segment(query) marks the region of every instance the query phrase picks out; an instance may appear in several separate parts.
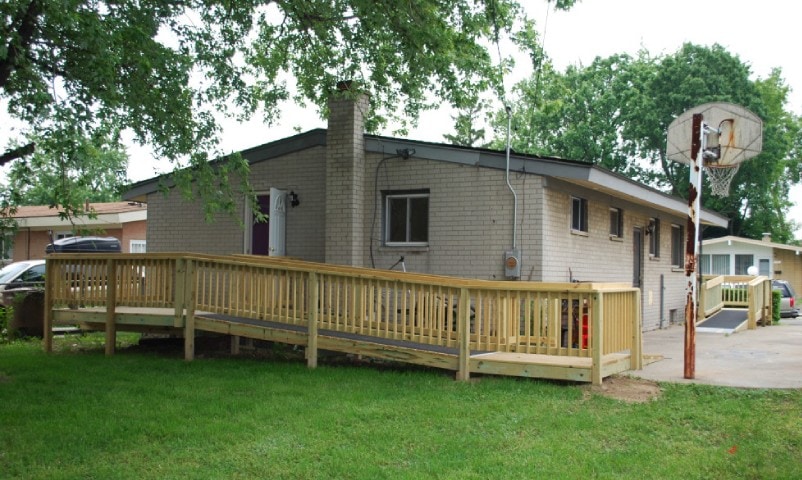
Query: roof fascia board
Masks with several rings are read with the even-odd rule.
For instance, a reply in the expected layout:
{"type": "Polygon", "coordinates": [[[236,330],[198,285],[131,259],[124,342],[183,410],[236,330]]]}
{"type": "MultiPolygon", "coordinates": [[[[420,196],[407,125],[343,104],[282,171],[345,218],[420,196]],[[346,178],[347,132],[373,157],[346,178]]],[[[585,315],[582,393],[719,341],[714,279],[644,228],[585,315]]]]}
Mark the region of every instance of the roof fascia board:
{"type": "Polygon", "coordinates": [[[123,224],[138,221],[147,220],[147,210],[139,210],[137,211],[99,215],[95,218],[89,218],[85,216],[75,217],[71,219],[63,219],[56,215],[52,216],[19,218],[17,221],[19,227],[24,228],[60,228],[77,226],[82,227],[90,226],[94,227],[111,225],[115,228],[121,228],[123,224]]]}

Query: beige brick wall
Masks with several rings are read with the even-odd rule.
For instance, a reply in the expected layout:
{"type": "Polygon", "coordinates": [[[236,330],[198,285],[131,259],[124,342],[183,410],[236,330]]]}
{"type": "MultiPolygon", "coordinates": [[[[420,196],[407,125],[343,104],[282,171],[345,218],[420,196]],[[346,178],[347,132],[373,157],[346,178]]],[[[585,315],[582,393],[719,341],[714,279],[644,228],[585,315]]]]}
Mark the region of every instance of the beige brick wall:
{"type": "Polygon", "coordinates": [[[354,100],[350,99],[333,99],[329,104],[329,128],[327,134],[327,157],[325,169],[326,183],[325,222],[325,258],[328,263],[362,266],[365,236],[364,231],[363,213],[360,208],[364,201],[365,177],[364,121],[369,109],[368,97],[363,95],[354,100]]]}
{"type": "Polygon", "coordinates": [[[671,266],[671,224],[684,224],[683,218],[655,212],[617,198],[550,179],[545,195],[548,213],[544,225],[545,233],[544,250],[549,253],[543,258],[544,281],[565,282],[572,278],[581,281],[619,282],[632,284],[634,275],[633,261],[634,257],[633,231],[637,227],[643,231],[642,294],[644,331],[659,328],[661,319],[660,302],[660,277],[663,276],[663,314],[664,326],[668,324],[670,311],[675,308],[680,322],[684,314],[686,281],[683,270],[671,266]],[[588,203],[588,235],[572,233],[570,226],[571,195],[586,199],[588,203]],[[656,215],[660,220],[660,258],[649,258],[649,237],[644,234],[650,218],[656,215]],[[623,209],[624,222],[623,239],[611,239],[609,235],[609,211],[610,207],[623,209]]]}
{"type": "MultiPolygon", "coordinates": [[[[300,206],[287,208],[286,221],[287,256],[314,261],[324,261],[325,177],[325,148],[316,147],[301,152],[256,163],[251,166],[251,184],[256,193],[268,194],[271,187],[298,193],[300,206]]],[[[237,199],[237,212],[234,217],[219,213],[211,223],[204,222],[202,207],[198,201],[191,202],[184,199],[175,191],[171,191],[166,198],[161,192],[148,195],[149,221],[147,236],[149,252],[184,251],[217,254],[245,253],[249,244],[251,215],[249,206],[245,205],[244,197],[237,199]]]]}
{"type": "MultiPolygon", "coordinates": [[[[384,161],[376,176],[376,169],[382,155],[369,155],[366,161],[369,178],[363,207],[368,246],[365,251],[364,264],[370,266],[370,244],[376,268],[389,268],[403,254],[408,271],[453,275],[484,279],[504,279],[503,254],[513,246],[513,197],[506,184],[504,172],[466,165],[430,161],[413,157],[405,160],[393,155],[384,161]],[[383,219],[382,191],[397,191],[430,189],[429,247],[394,247],[382,245],[383,219]],[[378,177],[378,185],[373,184],[378,177]]],[[[540,177],[511,175],[511,181],[518,194],[518,245],[522,252],[523,279],[539,280],[540,274],[540,233],[539,224],[542,213],[540,177]]]]}

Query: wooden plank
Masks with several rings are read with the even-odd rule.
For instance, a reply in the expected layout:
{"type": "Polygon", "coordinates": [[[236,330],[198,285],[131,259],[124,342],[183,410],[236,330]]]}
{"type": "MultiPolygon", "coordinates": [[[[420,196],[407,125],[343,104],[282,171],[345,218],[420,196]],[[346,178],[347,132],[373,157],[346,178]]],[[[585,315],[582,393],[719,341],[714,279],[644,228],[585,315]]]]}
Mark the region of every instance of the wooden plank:
{"type": "Polygon", "coordinates": [[[603,337],[604,333],[603,326],[606,319],[603,316],[604,294],[598,293],[591,296],[592,301],[591,310],[592,321],[591,334],[592,364],[591,381],[593,385],[600,386],[603,379],[601,362],[603,354],[603,337]]]}
{"type": "Polygon", "coordinates": [[[317,275],[315,272],[309,274],[308,287],[308,302],[307,306],[308,318],[307,326],[308,332],[308,342],[306,351],[307,363],[308,368],[316,368],[318,360],[318,314],[320,302],[319,301],[319,285],[317,275]]]}
{"type": "Polygon", "coordinates": [[[47,259],[45,267],[46,272],[45,277],[44,308],[43,329],[43,348],[46,353],[51,353],[53,346],[53,334],[52,330],[53,326],[53,307],[54,289],[56,284],[55,280],[57,268],[52,259],[47,259]]]}
{"type": "Polygon", "coordinates": [[[457,316],[458,326],[458,334],[459,350],[458,363],[457,380],[466,381],[470,380],[470,295],[468,289],[463,288],[460,293],[460,297],[457,316]]]}
{"type": "Polygon", "coordinates": [[[108,259],[106,266],[106,302],[105,335],[105,355],[110,356],[114,354],[116,343],[116,329],[115,318],[116,296],[117,285],[116,278],[116,267],[114,259],[108,259]]]}
{"type": "Polygon", "coordinates": [[[184,279],[178,284],[183,285],[185,291],[182,296],[185,302],[184,335],[184,356],[186,361],[190,361],[194,359],[195,343],[195,319],[196,299],[195,276],[196,266],[192,260],[187,260],[184,275],[184,279]]]}

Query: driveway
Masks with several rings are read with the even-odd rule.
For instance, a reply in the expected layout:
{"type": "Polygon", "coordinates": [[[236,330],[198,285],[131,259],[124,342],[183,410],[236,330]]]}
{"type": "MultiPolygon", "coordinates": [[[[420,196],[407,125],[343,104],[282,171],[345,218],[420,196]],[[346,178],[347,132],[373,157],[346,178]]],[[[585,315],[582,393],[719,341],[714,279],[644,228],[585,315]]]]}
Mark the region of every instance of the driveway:
{"type": "Polygon", "coordinates": [[[682,325],[644,333],[644,355],[662,355],[663,359],[647,365],[640,371],[629,371],[627,375],[663,382],[694,383],[724,386],[756,388],[802,388],[802,316],[794,319],[782,319],[780,324],[731,334],[696,332],[696,354],[695,379],[690,380],[684,379],[684,329],[682,325]]]}

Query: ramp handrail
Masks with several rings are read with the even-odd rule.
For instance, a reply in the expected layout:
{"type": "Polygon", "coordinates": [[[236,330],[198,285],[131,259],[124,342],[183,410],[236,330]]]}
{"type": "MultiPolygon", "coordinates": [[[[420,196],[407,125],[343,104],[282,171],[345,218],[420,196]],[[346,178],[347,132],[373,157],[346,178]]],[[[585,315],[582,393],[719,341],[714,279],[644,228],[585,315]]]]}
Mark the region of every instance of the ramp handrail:
{"type": "Polygon", "coordinates": [[[183,254],[55,254],[47,257],[46,292],[46,315],[54,307],[101,306],[112,312],[119,307],[174,308],[177,326],[192,324],[195,314],[210,313],[308,327],[308,332],[329,330],[459,349],[461,361],[477,351],[509,352],[591,358],[598,371],[603,354],[630,351],[634,368],[640,368],[641,346],[640,290],[625,284],[603,283],[554,283],[489,281],[331,265],[272,257],[183,254]]]}

